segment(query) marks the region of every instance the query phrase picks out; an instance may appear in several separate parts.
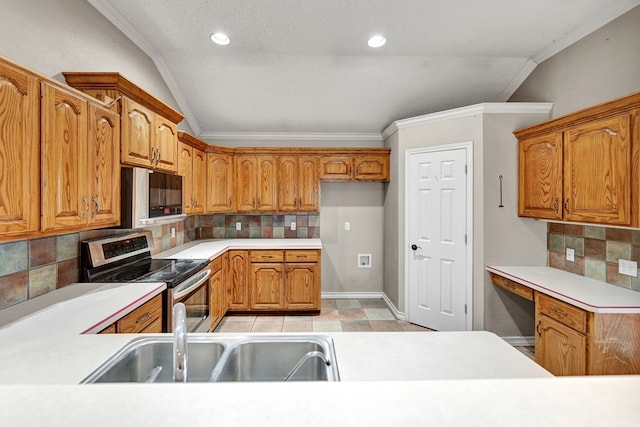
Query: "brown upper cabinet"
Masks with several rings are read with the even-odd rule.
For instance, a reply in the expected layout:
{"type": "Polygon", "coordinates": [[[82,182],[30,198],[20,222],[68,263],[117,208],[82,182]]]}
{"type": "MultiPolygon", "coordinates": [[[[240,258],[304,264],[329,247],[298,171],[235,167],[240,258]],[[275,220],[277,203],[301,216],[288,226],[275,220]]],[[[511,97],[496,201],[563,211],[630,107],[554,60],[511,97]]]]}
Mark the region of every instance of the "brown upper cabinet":
{"type": "Polygon", "coordinates": [[[514,132],[519,142],[519,183],[518,208],[519,216],[564,221],[622,225],[640,227],[640,178],[638,168],[631,166],[640,163],[640,94],[635,94],[514,132]]]}
{"type": "Polygon", "coordinates": [[[388,182],[390,170],[389,149],[371,149],[366,152],[329,154],[321,156],[320,161],[320,179],[332,181],[367,181],[388,182]]]}
{"type": "Polygon", "coordinates": [[[39,230],[40,210],[40,168],[39,164],[40,126],[39,120],[40,86],[37,76],[0,59],[0,130],[0,153],[5,160],[2,167],[5,178],[0,180],[0,236],[7,238],[39,230]]]}
{"type": "Polygon", "coordinates": [[[182,114],[176,111],[158,99],[150,95],[118,73],[108,72],[64,72],[65,79],[69,85],[103,101],[110,102],[120,99],[120,111],[122,125],[121,140],[121,160],[123,164],[176,173],[178,160],[177,125],[183,118],[182,114]]]}
{"type": "Polygon", "coordinates": [[[238,212],[255,211],[278,211],[277,196],[278,192],[277,171],[277,156],[266,155],[268,156],[237,155],[236,158],[235,174],[236,182],[236,208],[238,212]]]}
{"type": "Polygon", "coordinates": [[[206,211],[212,213],[217,213],[232,212],[235,206],[234,199],[234,158],[232,154],[213,152],[208,152],[207,157],[206,200],[206,211]]]}
{"type": "Polygon", "coordinates": [[[278,186],[278,201],[279,211],[318,211],[319,190],[318,167],[318,158],[310,156],[279,156],[278,173],[279,173],[278,186]]]}
{"type": "Polygon", "coordinates": [[[41,154],[42,186],[42,214],[41,227],[43,231],[54,230],[68,230],[119,224],[120,218],[119,187],[119,152],[117,143],[119,135],[119,118],[117,114],[66,89],[47,82],[41,82],[42,101],[41,112],[42,119],[41,154]]]}
{"type": "Polygon", "coordinates": [[[207,147],[205,143],[185,132],[179,131],[178,134],[179,145],[178,150],[178,173],[183,176],[183,196],[184,212],[187,214],[197,214],[204,213],[206,204],[207,153],[205,151],[207,147]]]}

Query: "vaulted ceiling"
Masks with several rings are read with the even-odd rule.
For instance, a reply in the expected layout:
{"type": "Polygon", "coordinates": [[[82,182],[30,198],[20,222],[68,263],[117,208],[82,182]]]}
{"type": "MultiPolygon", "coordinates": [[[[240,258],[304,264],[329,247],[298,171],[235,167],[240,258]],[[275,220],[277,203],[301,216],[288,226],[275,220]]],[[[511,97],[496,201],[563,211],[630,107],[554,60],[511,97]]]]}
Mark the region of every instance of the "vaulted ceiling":
{"type": "Polygon", "coordinates": [[[236,0],[87,0],[153,59],[194,132],[203,138],[299,137],[303,135],[320,135],[327,137],[375,139],[386,126],[395,120],[481,102],[506,101],[539,63],[640,3],[635,0],[236,0]],[[224,47],[211,43],[210,34],[224,31],[232,42],[224,47]],[[367,39],[374,34],[383,34],[387,44],[374,50],[367,45],[367,39]]]}

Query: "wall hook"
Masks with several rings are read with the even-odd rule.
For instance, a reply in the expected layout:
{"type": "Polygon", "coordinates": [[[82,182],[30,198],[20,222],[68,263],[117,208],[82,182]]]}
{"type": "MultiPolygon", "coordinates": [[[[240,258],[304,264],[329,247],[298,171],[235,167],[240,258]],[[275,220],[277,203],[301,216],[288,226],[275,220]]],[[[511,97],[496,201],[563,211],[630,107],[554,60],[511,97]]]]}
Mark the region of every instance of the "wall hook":
{"type": "Polygon", "coordinates": [[[502,208],[503,207],[503,176],[499,174],[500,195],[499,203],[498,207],[502,208]]]}

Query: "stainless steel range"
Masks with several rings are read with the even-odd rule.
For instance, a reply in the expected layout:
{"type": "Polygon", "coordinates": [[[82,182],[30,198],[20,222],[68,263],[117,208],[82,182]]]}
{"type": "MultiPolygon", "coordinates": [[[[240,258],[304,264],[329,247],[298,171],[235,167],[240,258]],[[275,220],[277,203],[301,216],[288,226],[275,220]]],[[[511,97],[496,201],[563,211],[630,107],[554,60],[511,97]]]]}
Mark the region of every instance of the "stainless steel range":
{"type": "Polygon", "coordinates": [[[211,272],[208,259],[155,259],[151,257],[154,247],[151,231],[141,231],[136,233],[89,240],[81,242],[81,259],[83,280],[88,282],[109,283],[162,282],[168,284],[163,299],[163,332],[172,332],[171,309],[176,302],[183,302],[187,309],[187,323],[189,332],[208,332],[210,325],[210,304],[209,279],[211,272]]]}

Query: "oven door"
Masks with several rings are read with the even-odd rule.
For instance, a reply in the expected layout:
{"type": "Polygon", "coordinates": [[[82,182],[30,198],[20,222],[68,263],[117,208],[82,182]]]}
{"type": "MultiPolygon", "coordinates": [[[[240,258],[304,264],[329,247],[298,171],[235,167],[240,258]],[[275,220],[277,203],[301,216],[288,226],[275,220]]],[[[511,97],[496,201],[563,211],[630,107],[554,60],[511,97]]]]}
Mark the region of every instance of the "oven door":
{"type": "Polygon", "coordinates": [[[165,318],[165,328],[166,332],[173,332],[172,313],[173,306],[178,302],[182,302],[186,308],[186,312],[187,332],[209,332],[211,322],[210,313],[210,293],[209,280],[211,273],[211,269],[204,269],[184,281],[173,288],[168,289],[168,297],[165,318]]]}

